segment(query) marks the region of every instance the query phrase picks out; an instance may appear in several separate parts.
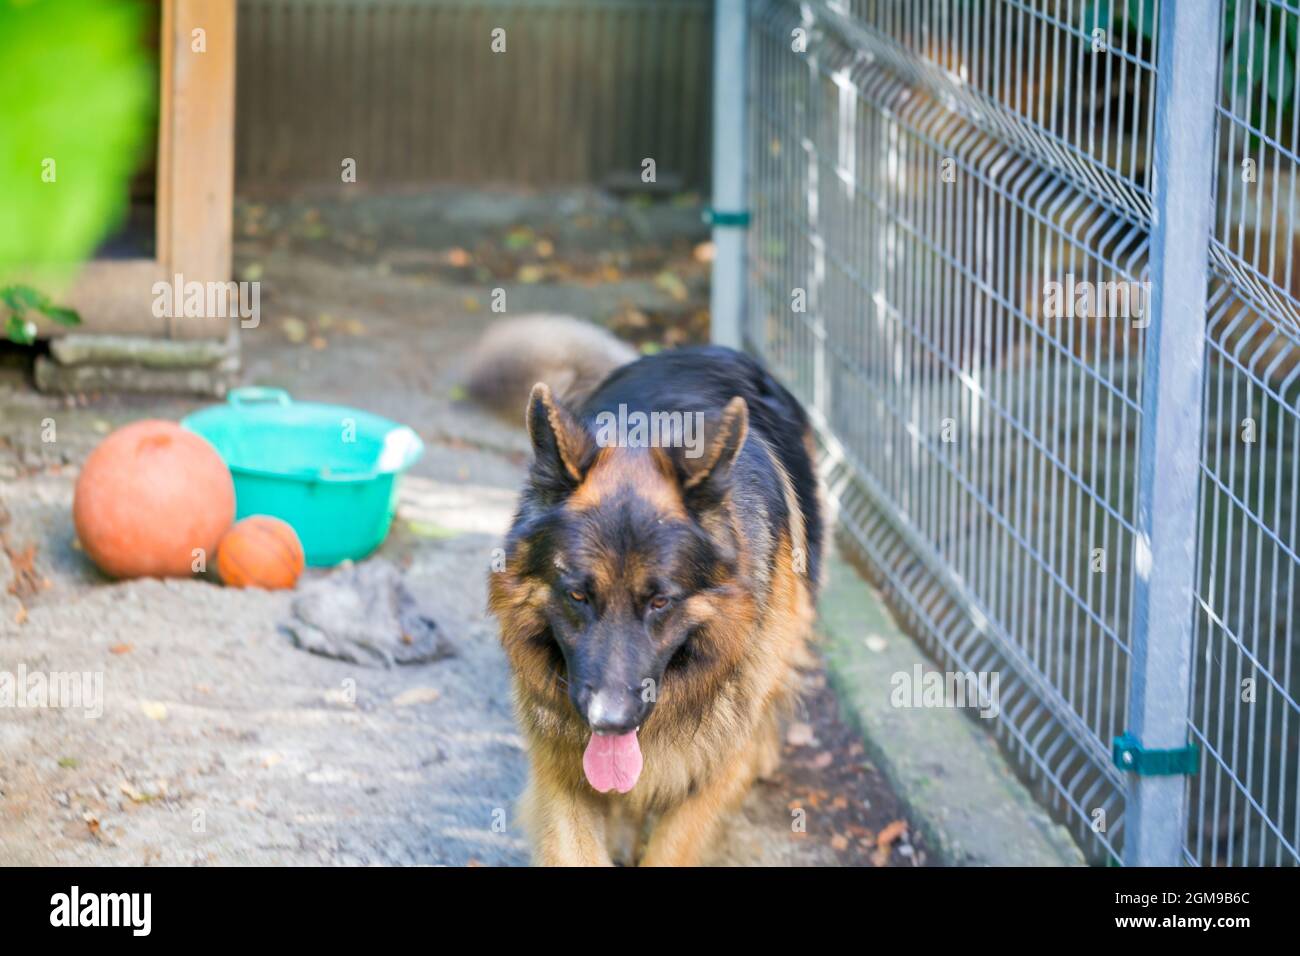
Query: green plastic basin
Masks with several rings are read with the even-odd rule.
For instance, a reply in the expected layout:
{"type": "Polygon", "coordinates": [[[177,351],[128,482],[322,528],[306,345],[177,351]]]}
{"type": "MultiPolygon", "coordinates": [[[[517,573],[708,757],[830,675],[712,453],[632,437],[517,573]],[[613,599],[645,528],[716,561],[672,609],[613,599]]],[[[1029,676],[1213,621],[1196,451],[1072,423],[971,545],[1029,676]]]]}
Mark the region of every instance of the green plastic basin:
{"type": "Polygon", "coordinates": [[[206,439],[216,448],[231,470],[235,487],[237,520],[252,515],[270,515],[284,520],[294,528],[303,544],[307,565],[328,566],[369,555],[387,536],[396,507],[400,475],[423,454],[423,443],[412,429],[366,412],[342,406],[294,401],[281,389],[254,387],[231,390],[225,405],[211,406],[182,419],[181,425],[206,439]]]}

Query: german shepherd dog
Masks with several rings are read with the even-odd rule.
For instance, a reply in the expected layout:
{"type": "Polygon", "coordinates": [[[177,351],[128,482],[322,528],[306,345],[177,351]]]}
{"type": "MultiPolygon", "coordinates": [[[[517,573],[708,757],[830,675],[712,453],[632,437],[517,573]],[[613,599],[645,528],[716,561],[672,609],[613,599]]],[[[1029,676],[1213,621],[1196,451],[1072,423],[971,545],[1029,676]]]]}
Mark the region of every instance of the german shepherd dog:
{"type": "Polygon", "coordinates": [[[490,601],[513,672],[515,706],[530,754],[531,772],[520,810],[539,865],[611,865],[613,843],[633,847],[623,862],[645,865],[694,865],[704,859],[725,815],[737,806],[757,777],[772,774],[780,757],[780,719],[794,702],[807,653],[822,554],[822,516],[807,416],[794,397],[751,358],[723,347],[692,347],[641,358],[615,370],[578,401],[558,399],[545,384],[536,384],[527,402],[526,422],[535,455],[505,548],[504,569],[490,575],[490,601]],[[677,412],[668,442],[607,435],[613,415],[631,420],[677,412]],[[690,422],[701,424],[692,444],[690,422]]]}

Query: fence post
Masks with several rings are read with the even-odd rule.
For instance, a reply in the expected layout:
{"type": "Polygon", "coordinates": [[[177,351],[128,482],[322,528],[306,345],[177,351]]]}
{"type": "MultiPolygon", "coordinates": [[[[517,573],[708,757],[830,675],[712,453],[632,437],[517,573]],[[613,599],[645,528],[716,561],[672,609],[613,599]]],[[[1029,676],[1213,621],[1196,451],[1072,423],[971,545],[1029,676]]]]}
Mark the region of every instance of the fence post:
{"type": "MultiPolygon", "coordinates": [[[[1220,3],[1163,1],[1160,5],[1154,169],[1155,179],[1151,256],[1152,299],[1145,348],[1129,702],[1130,732],[1143,751],[1180,749],[1187,745],[1200,473],[1208,239],[1213,227],[1212,198],[1216,166],[1214,126],[1218,93],[1220,3]]],[[[1179,865],[1186,831],[1186,780],[1184,775],[1133,775],[1125,819],[1124,862],[1130,865],[1179,865]]]]}
{"type": "Polygon", "coordinates": [[[747,51],[748,41],[747,0],[717,0],[714,28],[713,70],[713,182],[711,216],[714,251],[711,288],[711,341],[735,348],[741,348],[747,276],[745,250],[748,221],[747,192],[747,51]]]}

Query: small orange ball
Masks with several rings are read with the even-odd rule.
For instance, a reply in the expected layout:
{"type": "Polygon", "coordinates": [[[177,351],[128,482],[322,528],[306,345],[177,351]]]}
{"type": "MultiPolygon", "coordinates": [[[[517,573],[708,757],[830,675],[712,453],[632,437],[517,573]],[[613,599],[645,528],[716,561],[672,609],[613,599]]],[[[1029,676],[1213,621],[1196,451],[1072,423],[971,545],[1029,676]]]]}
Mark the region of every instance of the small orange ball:
{"type": "Polygon", "coordinates": [[[305,566],[304,550],[295,531],[288,523],[270,516],[256,515],[237,522],[220,540],[217,555],[217,570],[223,584],[236,587],[254,587],[266,589],[293,589],[305,566]]]}

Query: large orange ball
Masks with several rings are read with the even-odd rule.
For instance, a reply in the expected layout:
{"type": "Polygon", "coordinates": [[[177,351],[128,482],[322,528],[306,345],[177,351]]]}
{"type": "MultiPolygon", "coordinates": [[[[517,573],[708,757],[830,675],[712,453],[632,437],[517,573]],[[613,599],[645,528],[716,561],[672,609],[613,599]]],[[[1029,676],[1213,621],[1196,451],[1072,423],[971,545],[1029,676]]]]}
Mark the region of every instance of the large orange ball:
{"type": "Polygon", "coordinates": [[[123,427],[106,437],[86,460],[75,487],[73,513],[76,532],[84,550],[105,573],[117,578],[189,576],[204,568],[235,514],[235,495],[231,473],[217,452],[206,440],[170,421],[146,420],[123,427]]]}
{"type": "Polygon", "coordinates": [[[304,568],[305,562],[304,550],[294,529],[288,523],[273,517],[256,515],[241,520],[223,536],[219,544],[217,564],[219,576],[226,585],[238,587],[256,587],[271,590],[293,588],[304,568]]]}

